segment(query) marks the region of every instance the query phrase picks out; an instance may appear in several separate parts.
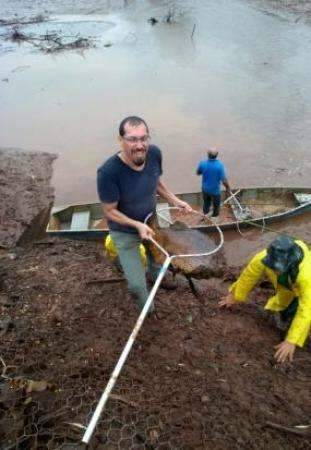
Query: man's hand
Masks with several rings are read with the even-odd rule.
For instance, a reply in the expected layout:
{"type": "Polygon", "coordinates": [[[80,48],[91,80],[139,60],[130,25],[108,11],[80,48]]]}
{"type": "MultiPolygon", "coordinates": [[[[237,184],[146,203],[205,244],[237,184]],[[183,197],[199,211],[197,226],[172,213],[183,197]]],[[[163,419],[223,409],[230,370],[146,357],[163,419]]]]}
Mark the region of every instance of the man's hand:
{"type": "Polygon", "coordinates": [[[155,234],[153,230],[147,225],[141,222],[137,222],[136,228],[142,240],[148,240],[153,237],[154,237],[155,234]]]}
{"type": "Polygon", "coordinates": [[[229,308],[237,304],[237,303],[234,298],[233,294],[230,292],[224,297],[222,297],[218,304],[219,307],[224,307],[229,308]]]}
{"type": "Polygon", "coordinates": [[[289,362],[293,362],[293,358],[296,347],[296,345],[285,340],[273,348],[277,349],[274,356],[278,363],[284,363],[288,358],[289,362]]]}
{"type": "Polygon", "coordinates": [[[180,208],[185,212],[189,213],[194,212],[193,208],[186,202],[178,199],[174,203],[176,207],[180,208]]]}
{"type": "Polygon", "coordinates": [[[226,198],[228,198],[233,195],[230,189],[226,189],[225,192],[226,198]]]}

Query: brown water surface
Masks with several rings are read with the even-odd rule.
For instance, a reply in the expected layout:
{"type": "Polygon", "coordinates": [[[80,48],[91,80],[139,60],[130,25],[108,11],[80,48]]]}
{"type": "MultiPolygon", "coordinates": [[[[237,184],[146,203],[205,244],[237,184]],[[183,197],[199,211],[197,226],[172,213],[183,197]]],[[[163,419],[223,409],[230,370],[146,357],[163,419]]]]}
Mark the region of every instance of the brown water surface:
{"type": "MultiPolygon", "coordinates": [[[[152,0],[72,2],[68,0],[41,2],[37,1],[7,2],[0,0],[1,18],[28,16],[43,13],[51,17],[47,23],[22,27],[23,32],[39,35],[49,32],[90,37],[97,47],[81,53],[74,51],[47,55],[27,43],[18,45],[0,38],[0,127],[0,145],[59,153],[55,168],[56,204],[96,200],[96,168],[117,149],[117,130],[120,119],[129,114],[142,115],[150,125],[152,140],[162,148],[164,156],[164,179],[175,192],[199,191],[201,179],[194,174],[198,160],[204,157],[207,146],[219,146],[232,186],[310,186],[311,156],[309,146],[311,139],[311,87],[309,50],[311,41],[311,28],[293,19],[268,15],[242,0],[199,1],[176,1],[172,3],[152,0]],[[173,23],[167,24],[164,19],[170,11],[173,15],[173,23]],[[153,27],[147,20],[154,16],[159,22],[153,27]]],[[[295,218],[289,227],[303,235],[307,224],[295,218]]],[[[230,248],[242,256],[239,237],[233,232],[230,248]]],[[[262,239],[257,231],[249,231],[248,240],[258,246],[262,239]]],[[[0,27],[0,36],[8,32],[8,27],[0,27]]]]}
{"type": "Polygon", "coordinates": [[[305,215],[295,217],[282,222],[269,224],[265,229],[263,229],[256,227],[241,230],[242,236],[237,230],[227,231],[225,233],[225,240],[224,251],[228,264],[235,266],[243,265],[258,251],[266,247],[271,241],[277,237],[279,233],[284,233],[302,240],[311,247],[311,212],[303,214],[305,215]]]}
{"type": "Polygon", "coordinates": [[[309,54],[311,30],[307,25],[265,14],[247,2],[235,0],[207,1],[175,1],[173,5],[164,1],[127,1],[55,2],[6,2],[0,0],[2,17],[7,18],[18,12],[19,16],[46,13],[51,17],[51,22],[25,27],[24,31],[36,33],[56,30],[94,37],[97,48],[78,53],[72,51],[47,56],[28,44],[17,45],[1,39],[0,56],[1,135],[0,145],[55,152],[59,154],[54,177],[58,204],[97,199],[95,181],[96,167],[118,148],[116,139],[118,123],[125,115],[134,113],[145,117],[151,128],[152,140],[163,149],[165,164],[165,179],[176,193],[200,189],[200,180],[195,174],[196,163],[205,156],[206,145],[218,145],[223,149],[221,155],[233,185],[310,185],[311,87],[309,54]],[[173,11],[174,23],[168,24],[163,21],[169,11],[173,11]],[[152,16],[160,21],[152,27],[147,20],[152,16]],[[197,27],[191,40],[194,23],[197,27]]]}

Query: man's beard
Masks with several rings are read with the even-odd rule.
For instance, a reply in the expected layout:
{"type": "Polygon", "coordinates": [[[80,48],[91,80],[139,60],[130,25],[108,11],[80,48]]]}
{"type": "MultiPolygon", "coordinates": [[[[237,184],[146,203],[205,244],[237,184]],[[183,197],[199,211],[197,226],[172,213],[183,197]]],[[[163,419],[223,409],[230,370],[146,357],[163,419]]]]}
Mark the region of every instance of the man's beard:
{"type": "Polygon", "coordinates": [[[145,153],[140,152],[141,154],[138,155],[134,153],[133,158],[133,163],[138,167],[142,166],[145,162],[146,160],[146,153],[148,152],[143,152],[145,153]]]}
{"type": "Polygon", "coordinates": [[[139,167],[143,165],[145,162],[145,157],[138,157],[136,158],[135,158],[133,162],[134,162],[135,165],[139,167]]]}

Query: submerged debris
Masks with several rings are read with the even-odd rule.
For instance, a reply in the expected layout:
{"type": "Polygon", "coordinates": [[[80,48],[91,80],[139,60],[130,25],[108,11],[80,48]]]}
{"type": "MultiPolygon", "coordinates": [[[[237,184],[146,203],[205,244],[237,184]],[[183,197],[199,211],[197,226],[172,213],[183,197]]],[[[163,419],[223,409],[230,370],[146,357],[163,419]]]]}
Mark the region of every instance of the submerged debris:
{"type": "Polygon", "coordinates": [[[171,6],[168,10],[166,14],[163,16],[161,20],[160,20],[153,16],[148,19],[148,22],[153,26],[160,22],[160,21],[166,24],[172,24],[177,23],[179,18],[184,15],[184,11],[178,9],[173,6],[171,6]]]}
{"type": "Polygon", "coordinates": [[[168,12],[166,16],[164,17],[164,21],[169,24],[173,23],[175,21],[174,19],[175,15],[175,11],[172,7],[168,12]]]}
{"type": "Polygon", "coordinates": [[[12,33],[10,37],[10,39],[14,42],[19,42],[24,41],[28,39],[27,35],[26,35],[18,30],[19,29],[15,28],[12,33]]]}
{"type": "Polygon", "coordinates": [[[158,20],[156,18],[152,17],[151,16],[148,20],[149,23],[153,26],[158,23],[158,20]]]}
{"type": "Polygon", "coordinates": [[[66,43],[64,40],[65,38],[60,36],[56,33],[47,33],[43,35],[38,36],[34,36],[30,34],[21,33],[17,27],[13,29],[12,33],[8,35],[7,39],[20,43],[23,42],[27,42],[33,45],[38,48],[38,49],[47,53],[52,53],[61,51],[65,50],[76,49],[85,49],[95,47],[95,44],[88,38],[83,38],[79,36],[73,36],[69,37],[69,43],[66,35],[66,43]]]}
{"type": "Polygon", "coordinates": [[[45,50],[47,53],[51,53],[64,50],[73,49],[85,49],[90,48],[96,46],[87,38],[78,38],[68,43],[64,43],[58,38],[52,42],[55,44],[45,50]]]}

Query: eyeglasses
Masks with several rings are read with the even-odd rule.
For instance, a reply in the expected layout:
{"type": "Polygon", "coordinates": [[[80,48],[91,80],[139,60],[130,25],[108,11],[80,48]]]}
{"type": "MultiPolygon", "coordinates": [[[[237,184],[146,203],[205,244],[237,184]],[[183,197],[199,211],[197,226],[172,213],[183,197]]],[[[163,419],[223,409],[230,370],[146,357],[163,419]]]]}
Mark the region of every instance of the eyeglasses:
{"type": "Polygon", "coordinates": [[[130,136],[128,137],[126,136],[122,136],[122,140],[123,139],[129,143],[132,144],[140,143],[139,142],[144,144],[148,142],[150,138],[149,134],[141,137],[130,136]]]}

